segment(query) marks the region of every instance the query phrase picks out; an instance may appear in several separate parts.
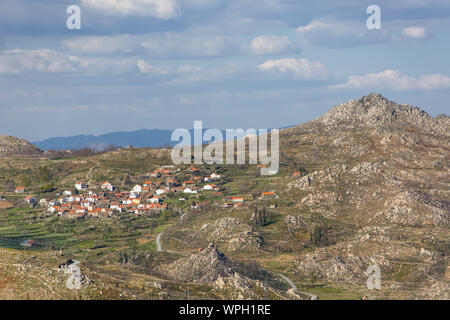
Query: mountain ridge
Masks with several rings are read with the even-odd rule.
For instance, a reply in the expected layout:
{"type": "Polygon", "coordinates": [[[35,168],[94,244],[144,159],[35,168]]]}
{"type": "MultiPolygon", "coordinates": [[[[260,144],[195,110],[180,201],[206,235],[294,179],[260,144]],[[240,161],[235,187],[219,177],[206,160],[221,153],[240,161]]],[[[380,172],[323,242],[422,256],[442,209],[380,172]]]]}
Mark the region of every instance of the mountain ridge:
{"type": "Polygon", "coordinates": [[[20,155],[23,156],[34,156],[39,155],[43,153],[43,151],[27,141],[13,136],[7,135],[0,135],[0,156],[20,155]]]}

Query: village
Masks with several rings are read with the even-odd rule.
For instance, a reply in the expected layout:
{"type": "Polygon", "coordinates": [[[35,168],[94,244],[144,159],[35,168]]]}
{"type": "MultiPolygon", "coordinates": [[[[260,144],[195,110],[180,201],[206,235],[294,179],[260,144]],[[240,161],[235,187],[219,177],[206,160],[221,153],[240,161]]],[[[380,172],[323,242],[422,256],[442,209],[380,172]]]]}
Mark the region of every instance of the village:
{"type": "MultiPolygon", "coordinates": [[[[228,196],[224,195],[225,188],[223,185],[224,177],[214,172],[204,172],[192,166],[187,168],[178,168],[174,166],[163,166],[139,177],[140,183],[136,183],[126,176],[120,183],[120,188],[107,181],[98,186],[91,185],[84,181],[76,181],[73,189],[60,192],[58,198],[54,199],[43,198],[39,199],[31,195],[25,197],[26,203],[32,207],[39,206],[45,208],[45,213],[72,219],[110,217],[118,214],[125,213],[140,215],[154,215],[168,210],[172,206],[179,209],[184,206],[179,203],[187,203],[184,207],[195,208],[205,205],[212,205],[223,208],[235,208],[252,205],[256,199],[248,195],[238,195],[228,196]]],[[[277,195],[273,192],[263,192],[257,200],[269,200],[276,199],[277,195]]],[[[16,187],[15,194],[24,194],[27,190],[23,187],[16,187]]]]}

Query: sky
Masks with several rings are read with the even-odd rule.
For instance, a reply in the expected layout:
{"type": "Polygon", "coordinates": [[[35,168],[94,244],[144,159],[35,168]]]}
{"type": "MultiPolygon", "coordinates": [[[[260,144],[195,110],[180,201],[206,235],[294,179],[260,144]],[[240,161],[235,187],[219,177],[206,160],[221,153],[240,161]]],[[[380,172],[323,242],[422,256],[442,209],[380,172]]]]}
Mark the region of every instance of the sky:
{"type": "Polygon", "coordinates": [[[450,90],[450,0],[319,0],[315,1],[285,0],[0,0],[0,134],[8,134],[34,141],[52,137],[158,128],[165,129],[192,128],[194,120],[202,120],[204,128],[277,128],[306,122],[320,116],[334,106],[370,93],[380,93],[394,101],[421,107],[433,116],[449,112],[450,90]],[[68,29],[67,22],[71,15],[67,10],[70,5],[79,6],[81,15],[80,29],[68,29]],[[371,4],[380,7],[380,29],[368,28],[367,21],[374,22],[367,10],[371,4]]]}

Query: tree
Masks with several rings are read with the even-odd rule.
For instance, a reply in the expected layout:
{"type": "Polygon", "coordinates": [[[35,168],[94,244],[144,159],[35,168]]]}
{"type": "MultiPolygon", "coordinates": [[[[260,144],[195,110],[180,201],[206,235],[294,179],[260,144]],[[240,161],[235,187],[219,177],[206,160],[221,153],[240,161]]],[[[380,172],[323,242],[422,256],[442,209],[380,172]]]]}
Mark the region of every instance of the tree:
{"type": "Polygon", "coordinates": [[[51,192],[55,189],[53,183],[50,182],[40,186],[39,188],[39,192],[42,193],[46,193],[51,192]]]}
{"type": "Polygon", "coordinates": [[[38,169],[39,176],[41,183],[45,183],[50,182],[52,177],[51,178],[51,173],[50,169],[46,166],[40,166],[38,169]]]}
{"type": "Polygon", "coordinates": [[[331,244],[330,238],[331,226],[327,225],[315,225],[311,232],[310,233],[310,241],[311,245],[319,247],[323,246],[327,246],[331,244]]]}
{"type": "Polygon", "coordinates": [[[254,212],[251,219],[254,226],[265,226],[269,224],[271,219],[271,214],[267,210],[265,207],[261,210],[257,210],[259,209],[256,207],[254,208],[254,212]]]}

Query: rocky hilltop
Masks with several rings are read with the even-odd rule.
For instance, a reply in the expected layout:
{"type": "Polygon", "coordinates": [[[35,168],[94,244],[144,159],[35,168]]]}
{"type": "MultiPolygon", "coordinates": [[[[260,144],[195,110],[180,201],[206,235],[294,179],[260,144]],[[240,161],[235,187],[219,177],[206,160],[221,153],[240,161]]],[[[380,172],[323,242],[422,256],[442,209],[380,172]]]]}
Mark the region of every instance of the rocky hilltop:
{"type": "Polygon", "coordinates": [[[449,136],[450,118],[445,115],[441,115],[434,118],[420,108],[409,105],[395,103],[391,101],[379,94],[370,94],[359,99],[350,101],[336,106],[319,118],[301,126],[305,128],[314,128],[315,130],[336,131],[350,130],[370,128],[386,131],[391,131],[404,129],[411,130],[415,129],[428,134],[439,136],[449,136]]]}
{"type": "Polygon", "coordinates": [[[0,156],[36,156],[40,155],[43,151],[33,145],[26,140],[7,135],[0,135],[0,156]]]}
{"type": "Polygon", "coordinates": [[[311,122],[285,130],[281,134],[282,159],[288,164],[294,163],[306,168],[307,173],[301,177],[289,179],[279,192],[289,193],[289,198],[294,198],[297,215],[308,224],[308,219],[321,217],[348,225],[338,232],[345,234],[327,243],[321,248],[299,254],[295,269],[297,276],[303,279],[320,279],[342,285],[362,283],[365,277],[365,269],[372,264],[379,266],[385,278],[386,294],[400,293],[409,298],[450,298],[449,274],[450,180],[450,118],[444,115],[433,118],[420,108],[395,103],[378,94],[372,94],[335,107],[321,117],[311,122]]]}
{"type": "Polygon", "coordinates": [[[212,242],[208,247],[197,253],[193,254],[188,257],[178,259],[170,264],[160,267],[159,271],[170,278],[181,282],[210,284],[215,295],[229,298],[230,299],[259,299],[270,296],[283,299],[309,299],[310,297],[294,292],[275,274],[269,273],[266,270],[260,269],[252,274],[247,271],[244,266],[236,264],[219,251],[212,242]]]}

